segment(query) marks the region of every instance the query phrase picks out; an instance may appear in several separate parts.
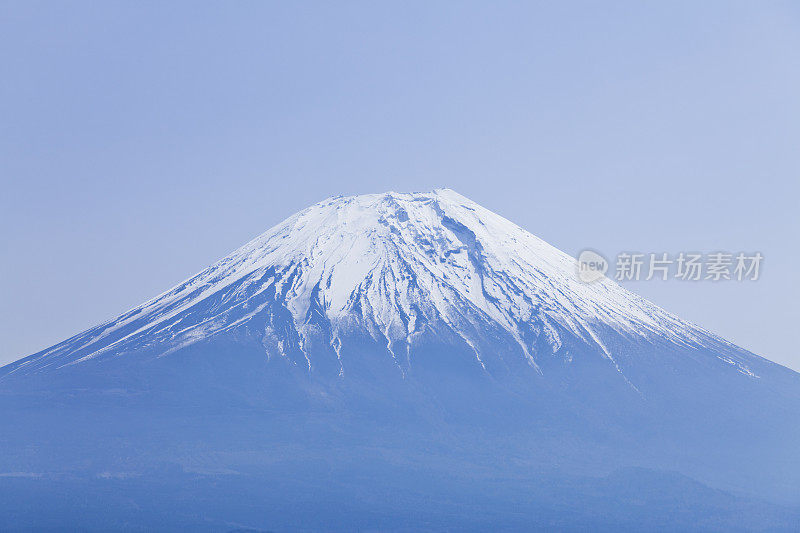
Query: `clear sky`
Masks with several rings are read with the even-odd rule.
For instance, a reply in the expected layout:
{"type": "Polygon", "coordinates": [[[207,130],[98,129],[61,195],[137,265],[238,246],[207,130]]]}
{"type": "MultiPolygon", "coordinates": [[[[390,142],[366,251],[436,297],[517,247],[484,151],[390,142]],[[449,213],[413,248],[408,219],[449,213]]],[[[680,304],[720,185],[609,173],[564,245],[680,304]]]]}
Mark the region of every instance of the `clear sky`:
{"type": "Polygon", "coordinates": [[[761,281],[750,283],[638,282],[629,287],[669,310],[765,357],[800,370],[796,333],[800,322],[798,281],[800,217],[800,8],[788,2],[430,2],[393,4],[386,2],[4,2],[0,4],[0,364],[25,356],[133,307],[198,271],[292,213],[330,195],[453,188],[571,254],[589,247],[605,252],[761,251],[765,258],[761,281]]]}

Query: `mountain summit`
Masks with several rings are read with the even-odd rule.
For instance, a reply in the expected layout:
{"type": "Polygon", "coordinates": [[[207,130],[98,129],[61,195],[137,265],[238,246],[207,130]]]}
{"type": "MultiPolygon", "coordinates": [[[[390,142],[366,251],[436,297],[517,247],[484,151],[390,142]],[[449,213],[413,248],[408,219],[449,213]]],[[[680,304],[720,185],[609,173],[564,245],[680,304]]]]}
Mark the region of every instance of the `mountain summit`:
{"type": "Polygon", "coordinates": [[[51,528],[67,522],[81,529],[111,529],[474,530],[644,530],[792,530],[800,520],[800,376],[678,318],[605,278],[590,284],[579,282],[574,259],[505,219],[453,191],[444,189],[426,193],[393,193],[330,198],[297,213],[190,279],[124,314],[0,370],[0,494],[0,529],[51,528]]]}

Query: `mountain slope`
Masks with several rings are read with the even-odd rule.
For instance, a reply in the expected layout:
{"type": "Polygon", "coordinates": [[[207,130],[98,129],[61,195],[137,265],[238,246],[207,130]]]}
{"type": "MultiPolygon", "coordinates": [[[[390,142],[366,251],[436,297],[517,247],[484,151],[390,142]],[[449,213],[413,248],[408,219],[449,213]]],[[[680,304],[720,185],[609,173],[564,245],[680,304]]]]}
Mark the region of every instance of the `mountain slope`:
{"type": "Polygon", "coordinates": [[[402,375],[411,370],[413,346],[427,335],[445,331],[469,346],[475,363],[488,372],[496,364],[497,347],[486,341],[485,331],[491,331],[536,370],[543,351],[568,363],[575,356],[565,345],[565,339],[598,352],[624,376],[610,344],[631,342],[688,348],[709,347],[726,351],[718,365],[731,366],[743,374],[757,379],[751,367],[769,364],[742,353],[711,334],[685,322],[605,278],[594,284],[582,284],[575,275],[575,260],[508,221],[450,190],[439,190],[432,193],[370,195],[329,199],[301,211],[200,273],[141,306],[14,365],[9,371],[27,372],[85,362],[106,356],[145,351],[165,355],[189,345],[266,320],[258,332],[268,357],[284,357],[315,372],[314,355],[306,347],[309,337],[320,337],[338,353],[338,374],[345,375],[347,362],[340,358],[341,347],[353,333],[365,332],[383,344],[402,375]]]}
{"type": "Polygon", "coordinates": [[[23,495],[0,509],[0,529],[59,526],[51,510],[61,509],[71,525],[104,529],[231,529],[240,528],[343,529],[485,529],[488,523],[511,529],[589,529],[718,530],[792,530],[800,512],[800,376],[682,320],[606,279],[588,285],[578,281],[574,259],[506,220],[448,189],[431,192],[331,198],[301,211],[183,283],[120,316],[0,370],[0,492],[23,495]]]}

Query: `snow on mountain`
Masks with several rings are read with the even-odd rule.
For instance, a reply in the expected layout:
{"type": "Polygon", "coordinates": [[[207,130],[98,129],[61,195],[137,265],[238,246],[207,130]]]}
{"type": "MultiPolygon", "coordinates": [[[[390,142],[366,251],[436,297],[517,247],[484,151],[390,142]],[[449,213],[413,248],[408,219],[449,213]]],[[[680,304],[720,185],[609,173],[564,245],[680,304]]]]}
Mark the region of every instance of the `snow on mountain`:
{"type": "MultiPolygon", "coordinates": [[[[308,371],[315,372],[314,355],[304,347],[308,338],[322,329],[327,342],[337,352],[340,376],[347,373],[347,362],[341,359],[341,348],[350,335],[361,330],[382,343],[402,374],[411,366],[413,346],[425,335],[445,330],[461,339],[472,351],[476,362],[486,371],[486,330],[494,328],[517,344],[519,355],[536,371],[543,346],[568,361],[571,357],[564,336],[593,347],[621,373],[607,332],[628,340],[688,347],[725,343],[707,332],[680,319],[605,278],[589,285],[577,279],[575,259],[498,215],[451,190],[441,189],[425,193],[393,193],[329,198],[295,214],[200,273],[137,308],[14,365],[11,372],[79,364],[107,355],[152,350],[163,356],[194,343],[252,325],[259,318],[258,334],[268,356],[288,357],[291,350],[301,353],[308,371]]],[[[736,365],[741,373],[754,376],[744,358],[727,353],[725,365],[736,365]]]]}
{"type": "Polygon", "coordinates": [[[0,493],[0,529],[59,527],[70,512],[84,529],[193,529],[223,531],[245,524],[274,528],[320,530],[387,529],[384,517],[394,517],[400,529],[487,529],[510,517],[507,530],[556,529],[587,529],[598,523],[614,530],[644,529],[654,515],[663,517],[664,530],[684,530],[727,512],[709,530],[735,530],[745,517],[791,531],[797,515],[740,503],[720,490],[798,506],[800,376],[683,321],[605,278],[587,285],[578,280],[575,260],[510,222],[448,189],[427,193],[392,193],[330,198],[301,211],[183,283],[116,318],[0,370],[0,493]],[[715,489],[704,491],[673,475],[674,471],[715,489]],[[701,505],[698,516],[684,514],[687,500],[701,505]],[[610,508],[619,511],[622,527],[606,520],[610,508]],[[642,507],[642,494],[663,498],[642,507]]]}

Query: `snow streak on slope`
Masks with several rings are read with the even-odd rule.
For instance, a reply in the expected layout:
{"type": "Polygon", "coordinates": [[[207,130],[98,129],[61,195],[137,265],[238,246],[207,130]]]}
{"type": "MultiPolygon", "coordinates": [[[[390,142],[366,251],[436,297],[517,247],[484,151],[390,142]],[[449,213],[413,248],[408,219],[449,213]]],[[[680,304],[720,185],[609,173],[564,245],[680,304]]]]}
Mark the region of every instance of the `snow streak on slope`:
{"type": "Polygon", "coordinates": [[[565,334],[598,349],[617,370],[621,371],[604,337],[608,330],[628,339],[698,347],[713,337],[604,278],[594,284],[582,284],[575,275],[575,260],[519,227],[449,189],[425,193],[393,193],[330,198],[297,213],[212,266],[169,291],[111,321],[83,333],[25,361],[29,369],[80,363],[107,354],[120,354],[155,345],[163,356],[202,339],[222,334],[261,318],[267,324],[260,333],[268,353],[284,355],[291,349],[300,350],[309,371],[314,371],[314,357],[305,348],[308,335],[322,330],[339,358],[340,375],[346,371],[340,356],[343,340],[356,331],[365,332],[383,344],[402,372],[416,340],[427,331],[445,327],[473,350],[476,361],[485,369],[481,347],[487,327],[498,329],[513,339],[528,364],[537,369],[537,354],[530,339],[531,330],[555,352],[560,349],[565,334]]]}

